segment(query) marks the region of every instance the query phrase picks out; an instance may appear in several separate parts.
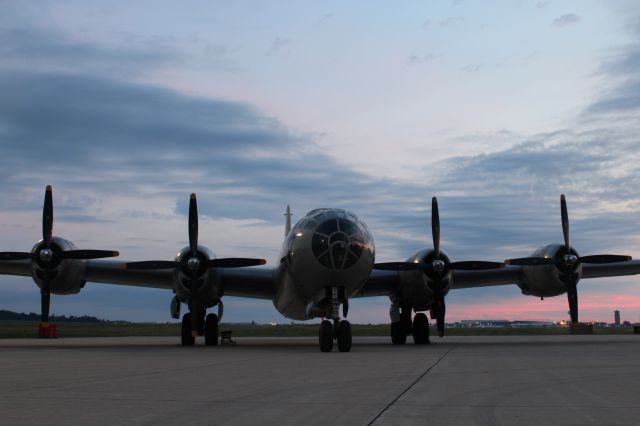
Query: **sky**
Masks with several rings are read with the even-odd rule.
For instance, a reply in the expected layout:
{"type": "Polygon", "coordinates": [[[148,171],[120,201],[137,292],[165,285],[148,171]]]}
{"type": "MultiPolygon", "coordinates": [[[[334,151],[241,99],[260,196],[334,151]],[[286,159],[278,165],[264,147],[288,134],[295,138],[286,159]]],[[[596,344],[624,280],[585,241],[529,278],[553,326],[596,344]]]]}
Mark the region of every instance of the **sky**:
{"type": "MultiPolygon", "coordinates": [[[[632,1],[405,1],[302,2],[292,1],[0,1],[0,251],[29,250],[40,237],[42,200],[46,184],[54,185],[55,233],[83,248],[117,249],[125,260],[170,259],[187,243],[188,194],[198,193],[201,242],[220,256],[264,257],[274,266],[283,238],[285,205],[290,204],[296,220],[316,207],[347,208],[362,217],[375,237],[377,261],[401,260],[430,245],[430,198],[439,198],[443,250],[454,260],[500,260],[528,255],[539,246],[562,241],[558,195],[567,194],[573,245],[581,254],[618,253],[640,258],[640,79],[640,5],[632,1]]],[[[78,296],[52,296],[52,313],[140,321],[169,321],[170,291],[88,283],[78,296]]],[[[447,298],[447,321],[466,319],[567,319],[566,296],[542,300],[521,295],[516,285],[451,291],[447,298]]],[[[640,322],[640,287],[637,276],[580,281],[581,320],[613,321],[613,310],[620,309],[623,321],[640,322]]],[[[1,276],[0,309],[39,312],[39,289],[29,278],[1,276]]],[[[268,301],[225,297],[225,321],[289,322],[268,301]]],[[[353,300],[348,318],[355,323],[388,323],[388,298],[353,300]]]]}

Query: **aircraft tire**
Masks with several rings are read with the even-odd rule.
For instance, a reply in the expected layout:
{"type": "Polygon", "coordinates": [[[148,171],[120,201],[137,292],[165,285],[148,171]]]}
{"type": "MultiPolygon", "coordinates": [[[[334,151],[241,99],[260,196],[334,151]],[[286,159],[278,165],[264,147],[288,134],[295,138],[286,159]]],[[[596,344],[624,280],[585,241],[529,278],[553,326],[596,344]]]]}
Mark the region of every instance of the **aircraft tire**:
{"type": "Polygon", "coordinates": [[[429,344],[429,327],[427,316],[423,313],[418,313],[414,316],[413,323],[413,339],[415,344],[429,344]]]}
{"type": "Polygon", "coordinates": [[[192,336],[191,329],[191,313],[185,313],[182,318],[181,337],[181,342],[182,346],[193,346],[195,343],[195,337],[192,336]]]}
{"type": "Polygon", "coordinates": [[[219,330],[218,317],[216,314],[211,313],[206,316],[205,327],[205,345],[214,346],[218,345],[218,339],[219,335],[218,330],[219,330]]]}
{"type": "Polygon", "coordinates": [[[406,343],[406,333],[401,320],[397,322],[391,322],[391,337],[393,345],[401,345],[406,343]]]}
{"type": "Polygon", "coordinates": [[[343,320],[339,322],[337,330],[337,336],[338,348],[340,352],[348,352],[351,350],[352,342],[352,338],[351,325],[347,320],[343,320]]]}
{"type": "Polygon", "coordinates": [[[319,330],[319,344],[321,352],[328,352],[332,351],[333,347],[333,326],[331,322],[327,320],[323,320],[320,325],[319,330]]]}

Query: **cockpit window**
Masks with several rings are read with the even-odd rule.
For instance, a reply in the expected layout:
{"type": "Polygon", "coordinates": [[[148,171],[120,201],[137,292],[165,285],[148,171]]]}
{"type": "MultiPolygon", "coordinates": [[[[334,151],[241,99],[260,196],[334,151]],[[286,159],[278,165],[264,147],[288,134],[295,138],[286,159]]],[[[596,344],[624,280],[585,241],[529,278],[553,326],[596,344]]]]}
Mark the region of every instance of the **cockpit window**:
{"type": "Polygon", "coordinates": [[[312,250],[318,261],[326,267],[332,269],[346,269],[354,265],[362,254],[364,244],[364,240],[361,232],[357,225],[351,221],[343,214],[339,219],[335,217],[324,221],[317,227],[312,238],[312,250]]]}

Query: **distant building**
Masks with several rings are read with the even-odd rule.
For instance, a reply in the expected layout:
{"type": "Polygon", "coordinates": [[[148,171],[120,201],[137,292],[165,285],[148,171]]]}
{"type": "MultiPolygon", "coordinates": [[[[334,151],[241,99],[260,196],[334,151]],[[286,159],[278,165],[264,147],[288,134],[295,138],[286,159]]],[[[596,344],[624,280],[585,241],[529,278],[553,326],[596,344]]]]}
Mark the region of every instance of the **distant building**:
{"type": "Polygon", "coordinates": [[[554,326],[554,323],[549,321],[515,321],[511,323],[512,328],[513,327],[550,327],[554,326]]]}
{"type": "Polygon", "coordinates": [[[620,315],[620,311],[619,310],[615,310],[614,313],[614,321],[615,327],[620,327],[621,325],[620,315]]]}
{"type": "Polygon", "coordinates": [[[479,320],[463,320],[459,323],[461,327],[493,328],[498,327],[551,327],[555,325],[553,322],[545,321],[520,321],[498,320],[491,320],[481,319],[479,320]]]}
{"type": "Polygon", "coordinates": [[[511,321],[505,320],[462,320],[461,323],[462,327],[508,327],[511,325],[511,321]]]}

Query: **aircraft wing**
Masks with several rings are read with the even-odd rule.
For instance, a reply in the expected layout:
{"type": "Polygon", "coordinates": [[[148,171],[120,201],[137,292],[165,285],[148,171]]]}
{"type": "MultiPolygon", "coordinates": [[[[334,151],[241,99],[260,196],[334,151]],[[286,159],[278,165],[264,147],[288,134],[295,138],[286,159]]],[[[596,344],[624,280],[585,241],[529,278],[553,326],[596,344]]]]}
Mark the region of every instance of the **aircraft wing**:
{"type": "MultiPolygon", "coordinates": [[[[454,271],[452,288],[456,289],[480,287],[516,284],[520,277],[522,268],[518,266],[509,266],[504,268],[491,270],[477,271],[454,271]]],[[[370,275],[365,284],[353,297],[369,297],[390,295],[397,290],[400,283],[398,272],[394,271],[378,270],[372,270],[370,275]]]]}
{"type": "MultiPolygon", "coordinates": [[[[121,269],[119,261],[87,261],[87,267],[86,280],[92,282],[146,287],[171,289],[173,280],[173,269],[155,270],[143,270],[121,269]]],[[[222,288],[225,295],[232,296],[265,299],[272,299],[275,294],[274,270],[267,268],[249,268],[220,269],[222,288]]]]}
{"type": "MultiPolygon", "coordinates": [[[[173,288],[173,269],[147,270],[121,269],[119,261],[108,261],[88,260],[87,266],[86,280],[92,282],[135,286],[140,287],[164,288],[169,289],[173,288]]],[[[222,286],[224,294],[228,296],[249,297],[259,299],[272,299],[276,292],[275,281],[273,277],[274,270],[267,268],[234,268],[230,269],[220,268],[220,272],[222,279],[222,286]]]]}
{"type": "MultiPolygon", "coordinates": [[[[122,261],[108,260],[86,260],[85,280],[88,282],[165,289],[173,289],[173,269],[147,270],[121,269],[122,261]]],[[[274,270],[266,268],[242,268],[224,269],[220,268],[220,272],[224,294],[232,296],[267,299],[272,299],[275,294],[274,270]]],[[[18,261],[6,261],[0,262],[0,274],[31,277],[30,260],[20,260],[18,261]]]]}
{"type": "MultiPolygon", "coordinates": [[[[172,289],[172,270],[158,270],[154,271],[142,270],[122,270],[120,261],[104,260],[87,260],[86,265],[85,280],[91,282],[166,289],[172,289]]],[[[31,271],[30,260],[20,260],[18,261],[4,261],[0,262],[0,274],[5,275],[24,276],[31,277],[31,271]]]]}
{"type": "Polygon", "coordinates": [[[86,281],[91,282],[121,285],[168,289],[172,289],[173,269],[153,270],[143,270],[123,269],[120,265],[124,262],[112,260],[88,260],[86,263],[86,281]]]}
{"type": "Polygon", "coordinates": [[[632,261],[602,264],[582,264],[582,279],[591,278],[611,277],[618,276],[623,276],[640,274],[640,260],[630,260],[632,261]]]}
{"type": "Polygon", "coordinates": [[[520,278],[522,273],[522,267],[518,266],[506,266],[506,267],[498,269],[471,271],[463,271],[453,270],[453,278],[452,289],[457,289],[483,287],[492,286],[516,284],[520,278]]]}
{"type": "Polygon", "coordinates": [[[357,298],[364,297],[387,296],[393,293],[397,288],[399,284],[399,275],[397,271],[372,270],[366,282],[356,294],[352,296],[357,298]]]}
{"type": "MultiPolygon", "coordinates": [[[[519,266],[508,266],[499,269],[472,271],[453,271],[453,280],[452,289],[459,289],[518,284],[517,283],[521,278],[523,268],[519,266]]],[[[397,271],[373,270],[362,289],[353,297],[368,297],[390,295],[399,287],[399,275],[397,271]]],[[[623,262],[602,264],[582,264],[582,279],[635,275],[640,273],[640,259],[623,262]]]]}
{"type": "MultiPolygon", "coordinates": [[[[501,285],[516,284],[521,277],[522,271],[522,266],[506,266],[505,268],[481,271],[453,271],[453,289],[494,286],[501,285]]],[[[601,264],[582,264],[582,279],[598,278],[633,275],[640,274],[640,260],[631,260],[631,261],[601,264]]]]}
{"type": "Polygon", "coordinates": [[[241,268],[221,269],[222,279],[222,286],[224,295],[272,300],[276,293],[275,276],[275,270],[270,268],[262,268],[253,267],[249,268],[241,268]]]}
{"type": "Polygon", "coordinates": [[[0,262],[0,274],[6,275],[25,276],[31,277],[30,260],[17,260],[15,261],[4,261],[0,262]]]}

